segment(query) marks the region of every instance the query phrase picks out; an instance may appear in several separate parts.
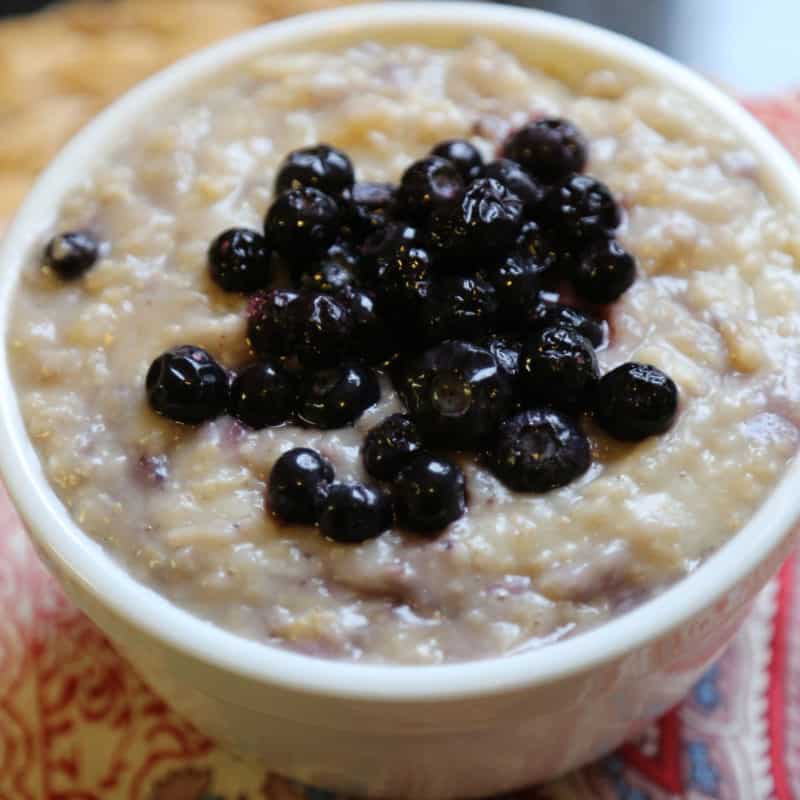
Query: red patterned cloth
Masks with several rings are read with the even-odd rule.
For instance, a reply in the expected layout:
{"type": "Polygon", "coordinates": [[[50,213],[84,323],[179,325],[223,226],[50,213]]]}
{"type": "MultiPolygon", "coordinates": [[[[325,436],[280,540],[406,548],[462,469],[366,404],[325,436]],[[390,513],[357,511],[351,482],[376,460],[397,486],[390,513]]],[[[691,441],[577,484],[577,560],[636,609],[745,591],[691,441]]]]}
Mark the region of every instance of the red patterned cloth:
{"type": "MultiPolygon", "coordinates": [[[[163,700],[155,697],[116,653],[92,623],[71,605],[40,563],[0,487],[0,800],[334,800],[330,794],[298,785],[232,758],[176,715],[163,700]]],[[[611,757],[553,784],[519,793],[518,800],[789,800],[800,797],[800,564],[794,556],[761,594],[747,623],[720,661],[705,675],[682,705],[655,723],[641,740],[627,745],[611,757]]],[[[800,156],[800,93],[777,101],[756,101],[746,104],[800,156]]]]}

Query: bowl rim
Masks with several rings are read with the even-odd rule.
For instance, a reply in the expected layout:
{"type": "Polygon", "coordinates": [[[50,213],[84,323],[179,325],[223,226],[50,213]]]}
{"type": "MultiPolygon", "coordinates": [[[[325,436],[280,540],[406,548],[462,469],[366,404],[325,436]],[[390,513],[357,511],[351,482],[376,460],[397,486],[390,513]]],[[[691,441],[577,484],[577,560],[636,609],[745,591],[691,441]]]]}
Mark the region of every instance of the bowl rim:
{"type": "Polygon", "coordinates": [[[384,701],[443,701],[491,695],[554,682],[590,670],[658,640],[710,606],[765,561],[787,539],[800,515],[800,460],[795,459],[775,489],[743,529],[693,573],[635,609],[577,636],[526,652],[442,665],[367,664],[323,659],[245,639],[181,609],[135,579],[72,521],[46,480],[23,424],[8,366],[8,334],[11,300],[25,256],[53,217],[66,191],[80,180],[78,166],[111,147],[116,133],[148,108],[225,65],[238,62],[274,46],[283,47],[325,34],[325,39],[412,23],[460,32],[556,38],[570,48],[598,55],[606,62],[626,65],[651,79],[678,87],[728,124],[759,155],[765,184],[788,204],[800,210],[800,171],[791,156],[744,108],[707,81],[667,57],[629,39],[594,26],[539,11],[472,2],[394,3],[361,5],[302,15],[245,32],[195,53],[141,83],[99,115],[68,143],[37,181],[0,243],[0,397],[0,473],[16,506],[41,550],[71,581],[129,625],[186,656],[251,681],[316,695],[384,701]]]}

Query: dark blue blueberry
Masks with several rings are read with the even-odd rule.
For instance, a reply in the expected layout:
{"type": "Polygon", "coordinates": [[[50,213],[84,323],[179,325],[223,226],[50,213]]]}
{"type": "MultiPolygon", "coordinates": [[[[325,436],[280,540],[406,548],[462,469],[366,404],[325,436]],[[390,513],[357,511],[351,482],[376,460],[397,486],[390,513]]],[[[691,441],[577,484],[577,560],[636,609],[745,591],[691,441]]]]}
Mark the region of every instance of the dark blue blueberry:
{"type": "Polygon", "coordinates": [[[300,387],[300,401],[298,414],[307,424],[324,429],[340,428],[355,422],[365,410],[380,400],[380,388],[376,373],[371,368],[355,364],[346,364],[306,374],[300,387]]]}
{"type": "Polygon", "coordinates": [[[583,135],[574,124],[566,120],[550,118],[540,120],[526,125],[513,132],[504,145],[504,156],[517,162],[528,172],[535,177],[545,182],[556,182],[570,173],[581,172],[585,167],[588,156],[588,145],[583,135]]]}
{"type": "Polygon", "coordinates": [[[435,207],[449,204],[458,200],[464,192],[464,184],[458,169],[449,160],[436,156],[430,156],[412,163],[403,174],[398,192],[399,209],[410,218],[419,221],[424,221],[435,207]]]}
{"type": "Polygon", "coordinates": [[[205,349],[189,345],[172,348],[159,356],[151,365],[146,376],[146,390],[150,407],[158,414],[174,421],[189,424],[199,424],[215,418],[226,411],[229,395],[229,382],[226,372],[205,349]]]}
{"type": "Polygon", "coordinates": [[[528,221],[522,227],[516,239],[513,251],[514,255],[534,267],[543,277],[550,276],[559,265],[562,248],[557,247],[550,234],[534,221],[528,221]]]}
{"type": "Polygon", "coordinates": [[[437,285],[433,296],[426,309],[424,325],[428,341],[437,342],[447,339],[473,339],[491,331],[498,311],[498,303],[494,286],[479,277],[467,276],[445,276],[437,285]]]}
{"type": "Polygon", "coordinates": [[[520,492],[545,492],[566,485],[585,473],[591,464],[591,452],[588,439],[572,418],[554,409],[542,408],[522,412],[503,422],[499,427],[496,439],[489,454],[489,464],[493,474],[512,490],[520,492]]]}
{"type": "Polygon", "coordinates": [[[267,486],[267,506],[271,513],[281,522],[289,524],[316,524],[321,506],[325,500],[330,484],[334,477],[334,469],[318,452],[308,448],[295,448],[281,455],[272,467],[267,486]]]}
{"type": "Polygon", "coordinates": [[[303,288],[318,292],[335,294],[344,288],[356,282],[356,277],[359,270],[359,256],[350,244],[343,242],[337,242],[329,248],[316,265],[302,276],[301,283],[303,288]]]}
{"type": "Polygon", "coordinates": [[[480,176],[483,165],[483,159],[478,149],[468,141],[460,139],[452,139],[437,144],[431,151],[431,155],[447,159],[457,168],[465,184],[480,176]]]}
{"type": "Polygon", "coordinates": [[[294,353],[297,341],[296,318],[300,294],[284,289],[276,289],[271,291],[255,295],[249,303],[247,313],[248,318],[247,333],[249,343],[253,351],[260,357],[278,356],[283,357],[294,353]]]}
{"type": "Polygon", "coordinates": [[[231,385],[229,405],[229,413],[251,428],[258,429],[281,424],[289,419],[293,413],[297,402],[297,392],[294,378],[279,365],[271,362],[259,362],[251,365],[240,371],[231,385]]]}
{"type": "Polygon", "coordinates": [[[352,162],[343,151],[326,144],[319,144],[314,146],[296,150],[289,153],[279,168],[275,183],[275,194],[303,187],[312,187],[331,195],[337,195],[353,186],[354,174],[352,162]]]}
{"type": "Polygon", "coordinates": [[[519,197],[497,180],[490,178],[479,178],[469,185],[460,203],[440,208],[431,217],[429,238],[437,270],[467,272],[491,262],[500,262],[513,244],[523,222],[523,204],[519,197]]]}
{"type": "Polygon", "coordinates": [[[373,477],[380,480],[391,481],[395,479],[400,471],[422,447],[422,442],[416,427],[409,416],[397,413],[389,416],[369,431],[362,446],[361,453],[366,470],[373,477]]]}
{"type": "Polygon", "coordinates": [[[361,182],[353,185],[347,206],[348,216],[348,224],[356,240],[362,241],[375,232],[384,229],[395,213],[397,204],[396,187],[391,183],[361,182]]]}
{"type": "Polygon", "coordinates": [[[526,400],[530,402],[544,403],[568,410],[583,410],[588,404],[599,377],[599,369],[596,355],[590,341],[571,327],[550,327],[537,332],[526,342],[521,356],[520,369],[521,389],[526,400]]]}
{"type": "Polygon", "coordinates": [[[279,194],[269,210],[265,219],[265,234],[268,244],[294,267],[305,268],[308,262],[316,262],[336,240],[340,229],[340,211],[336,201],[329,195],[311,187],[302,187],[279,194]]]}
{"type": "Polygon", "coordinates": [[[564,242],[586,242],[599,238],[606,238],[610,232],[620,224],[621,218],[620,210],[608,187],[598,180],[588,175],[575,174],[568,177],[551,189],[545,202],[543,218],[564,242]]]}
{"type": "Polygon", "coordinates": [[[597,319],[584,312],[572,307],[557,303],[550,302],[540,299],[537,303],[531,306],[527,317],[528,325],[534,329],[541,329],[551,327],[570,327],[588,339],[595,348],[599,348],[606,341],[607,333],[607,324],[603,321],[597,319]]]}
{"type": "Polygon", "coordinates": [[[256,231],[242,228],[235,228],[224,231],[209,246],[208,259],[211,277],[224,291],[250,293],[267,286],[270,280],[270,252],[264,237],[256,231]]]}
{"type": "Polygon", "coordinates": [[[500,182],[521,199],[524,205],[525,214],[530,217],[536,215],[546,194],[545,188],[522,168],[520,164],[509,159],[498,159],[487,164],[484,168],[482,174],[484,178],[492,178],[500,182]]]}
{"type": "Polygon", "coordinates": [[[495,359],[500,370],[507,375],[510,380],[515,381],[519,374],[519,365],[523,346],[520,340],[511,336],[499,335],[493,335],[482,341],[481,345],[486,347],[495,359]]]}
{"type": "Polygon", "coordinates": [[[392,506],[388,497],[379,490],[357,482],[351,483],[335,483],[330,486],[326,499],[322,505],[319,519],[320,531],[327,538],[338,543],[357,544],[377,537],[392,525],[392,506]]]}
{"type": "Polygon", "coordinates": [[[509,413],[513,402],[512,386],[507,376],[498,366],[492,354],[485,348],[464,341],[447,341],[433,347],[402,365],[396,376],[396,386],[409,412],[425,439],[457,448],[477,447],[485,437],[493,432],[498,421],[509,413]]]}
{"type": "Polygon", "coordinates": [[[419,453],[401,470],[393,487],[396,514],[399,525],[411,531],[424,534],[436,534],[461,517],[466,511],[466,495],[465,480],[462,470],[453,463],[426,453],[419,453]]]}
{"type": "Polygon", "coordinates": [[[618,241],[611,239],[601,239],[594,243],[584,252],[572,274],[571,278],[574,289],[583,298],[593,303],[603,304],[615,301],[632,285],[636,276],[636,264],[632,255],[626,251],[618,241]]]}
{"type": "Polygon", "coordinates": [[[334,296],[320,293],[309,293],[300,297],[294,313],[295,352],[303,366],[320,367],[332,366],[340,362],[351,346],[350,338],[353,330],[353,321],[346,305],[334,296]]]}
{"type": "Polygon", "coordinates": [[[498,309],[496,316],[497,328],[504,330],[515,330],[522,327],[532,307],[537,303],[542,276],[542,272],[533,261],[517,254],[512,254],[495,270],[489,270],[488,275],[495,292],[498,309]]]}
{"type": "Polygon", "coordinates": [[[676,385],[665,373],[653,366],[637,363],[625,363],[603,376],[595,390],[593,406],[596,420],[599,426],[616,438],[629,441],[638,441],[650,436],[666,432],[672,425],[677,412],[678,402],[678,390],[676,385]]]}
{"type": "Polygon", "coordinates": [[[91,232],[82,230],[61,233],[53,237],[47,245],[44,254],[44,264],[50,268],[60,278],[64,280],[71,280],[80,276],[90,269],[96,262],[100,253],[100,245],[96,237],[91,232]]]}
{"type": "Polygon", "coordinates": [[[395,346],[394,339],[388,326],[378,311],[378,304],[374,293],[348,285],[337,294],[337,300],[347,308],[352,322],[352,330],[350,340],[350,352],[360,360],[376,364],[386,361],[393,355],[395,346]]]}

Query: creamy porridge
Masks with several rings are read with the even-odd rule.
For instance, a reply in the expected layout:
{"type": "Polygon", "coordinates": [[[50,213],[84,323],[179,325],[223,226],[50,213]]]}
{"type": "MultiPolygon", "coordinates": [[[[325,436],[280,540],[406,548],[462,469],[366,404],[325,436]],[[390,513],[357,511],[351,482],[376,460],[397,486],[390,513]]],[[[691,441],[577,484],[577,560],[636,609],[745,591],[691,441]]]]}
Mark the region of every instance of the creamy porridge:
{"type": "Polygon", "coordinates": [[[345,51],[274,55],[247,63],[162,109],[157,120],[146,120],[70,197],[41,245],[56,231],[91,228],[104,243],[96,266],[77,281],[63,282],[41,266],[38,251],[21,278],[9,340],[13,370],[27,427],[54,489],[83,529],[117,556],[132,573],[176,603],[245,636],[324,656],[394,662],[431,663],[493,655],[546,643],[605,621],[687,574],[746,522],[774,485],[798,447],[800,281],[797,221],[769,199],[758,182],[758,165],[734,135],[680,94],[609,71],[592,72],[569,86],[528,67],[490,41],[480,40],[457,52],[406,45],[365,44],[345,51]],[[588,171],[608,184],[625,209],[618,237],[638,261],[638,280],[609,310],[609,341],[597,354],[603,373],[628,360],[653,364],[672,376],[680,391],[679,414],[670,431],[634,444],[615,441],[587,419],[593,466],[565,487],[541,495],[512,492],[475,457],[460,456],[469,498],[467,512],[435,538],[393,530],[360,545],[333,544],[308,527],[280,526],[266,513],[265,490],[270,469],[281,453],[299,445],[317,450],[335,467],[337,480],[366,480],[359,449],[368,430],[403,406],[383,374],[380,399],[350,427],[326,430],[290,425],[251,430],[226,415],[198,427],[178,425],[151,412],[143,389],[154,356],[186,342],[204,348],[230,370],[249,362],[244,296],[224,292],[209,278],[206,250],[217,233],[235,226],[261,230],[278,168],[288,150],[327,141],[349,152],[361,181],[396,181],[407,166],[445,138],[468,137],[489,161],[511,129],[538,115],[569,117],[591,140],[588,171]]]}

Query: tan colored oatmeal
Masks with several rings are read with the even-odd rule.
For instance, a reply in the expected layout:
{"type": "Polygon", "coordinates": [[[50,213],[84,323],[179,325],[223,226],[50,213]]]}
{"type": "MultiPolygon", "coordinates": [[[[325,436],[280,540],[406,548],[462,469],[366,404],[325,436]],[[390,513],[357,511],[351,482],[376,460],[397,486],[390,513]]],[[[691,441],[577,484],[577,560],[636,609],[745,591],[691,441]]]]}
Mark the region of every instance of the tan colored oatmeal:
{"type": "Polygon", "coordinates": [[[800,366],[796,343],[800,328],[797,222],[764,195],[755,160],[720,123],[670,88],[640,85],[612,72],[593,73],[571,87],[525,66],[490,41],[480,40],[458,51],[372,43],[341,51],[275,55],[245,64],[163,109],[156,122],[144,122],[66,203],[54,231],[92,226],[109,246],[98,266],[76,283],[63,284],[40,269],[34,253],[18,294],[9,346],[23,413],[49,479],[82,528],[113,551],[135,575],[186,608],[250,637],[334,657],[401,662],[434,662],[486,656],[538,644],[602,622],[683,576],[739,529],[768,494],[797,449],[800,366]],[[156,417],[144,402],[144,374],[155,355],[186,341],[204,347],[229,368],[247,362],[242,298],[221,293],[208,278],[204,255],[212,237],[230,225],[260,227],[277,167],[289,149],[328,140],[351,154],[361,179],[396,180],[406,165],[445,137],[470,136],[488,158],[507,131],[537,112],[573,119],[592,140],[589,171],[608,183],[627,209],[619,237],[639,259],[640,278],[613,308],[611,345],[598,354],[604,370],[631,359],[655,364],[673,377],[681,389],[681,411],[672,431],[634,446],[615,443],[591,427],[595,464],[582,479],[546,495],[513,494],[476,463],[464,460],[469,492],[468,513],[432,542],[394,531],[350,548],[324,541],[310,528],[278,528],[264,512],[264,480],[278,454],[300,444],[316,448],[334,463],[338,479],[364,479],[358,450],[366,430],[400,405],[389,388],[354,427],[326,432],[290,426],[251,432],[226,417],[193,430],[156,417]]]}

